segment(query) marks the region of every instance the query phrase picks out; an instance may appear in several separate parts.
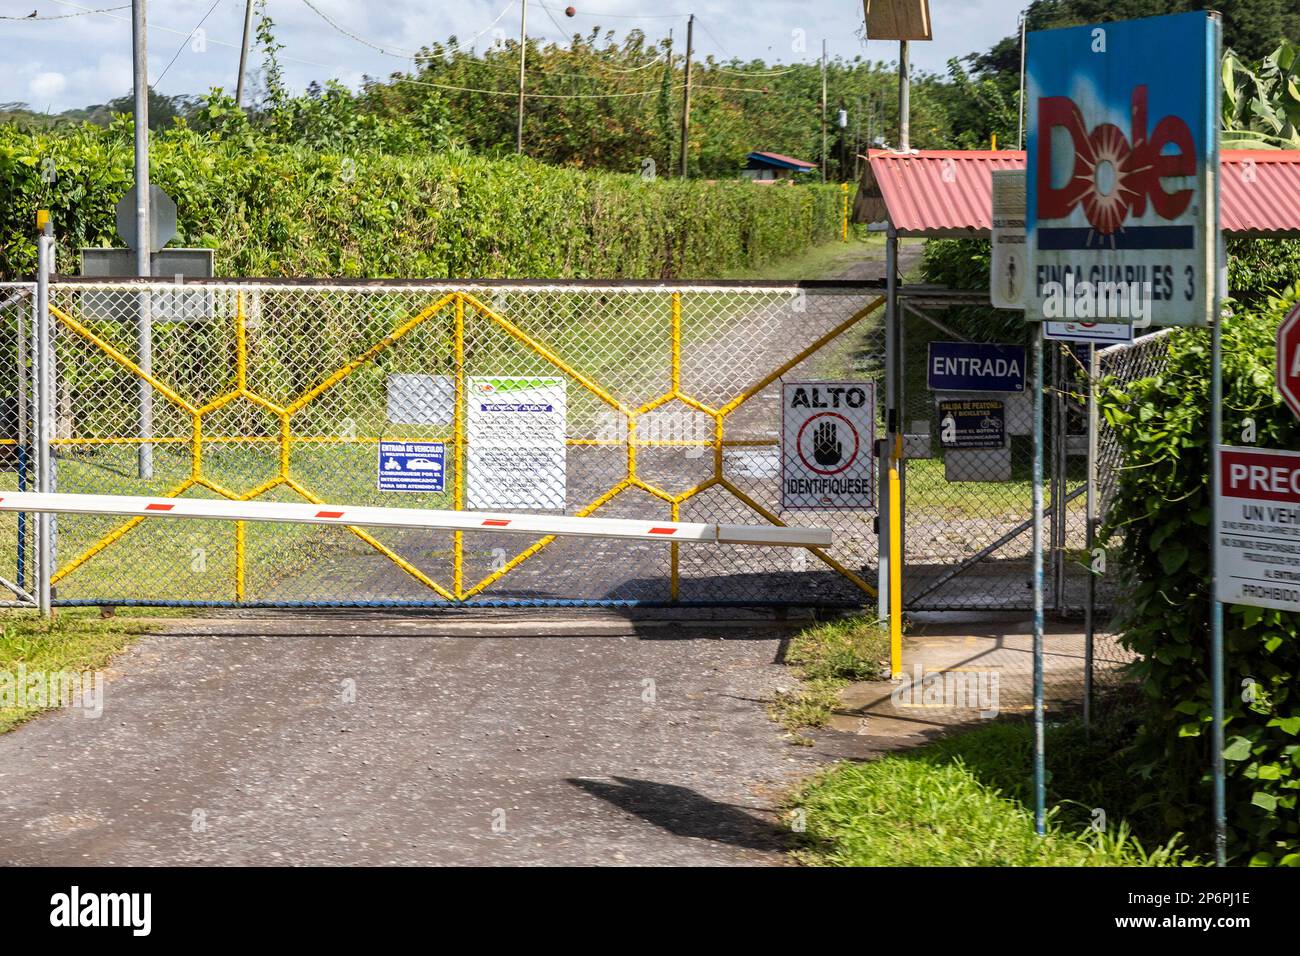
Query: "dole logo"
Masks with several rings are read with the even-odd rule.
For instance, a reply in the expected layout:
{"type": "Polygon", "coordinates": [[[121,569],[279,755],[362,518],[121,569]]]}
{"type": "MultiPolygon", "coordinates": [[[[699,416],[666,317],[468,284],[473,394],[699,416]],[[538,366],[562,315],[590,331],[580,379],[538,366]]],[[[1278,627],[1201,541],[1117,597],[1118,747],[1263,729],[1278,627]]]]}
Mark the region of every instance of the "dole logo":
{"type": "Polygon", "coordinates": [[[1099,235],[1108,236],[1120,228],[1130,214],[1143,216],[1148,200],[1159,217],[1172,220],[1186,211],[1194,195],[1193,188],[1166,192],[1160,179],[1195,175],[1196,171],[1195,145],[1189,125],[1176,115],[1162,118],[1148,137],[1147,86],[1136,86],[1131,97],[1131,130],[1128,139],[1116,125],[1104,122],[1088,132],[1081,109],[1070,99],[1062,96],[1040,97],[1038,107],[1037,190],[1040,219],[1063,219],[1081,203],[1088,222],[1099,235]],[[1070,138],[1075,158],[1071,177],[1063,187],[1052,187],[1052,130],[1063,126],[1070,138]],[[1164,152],[1171,145],[1176,152],[1164,152]]]}

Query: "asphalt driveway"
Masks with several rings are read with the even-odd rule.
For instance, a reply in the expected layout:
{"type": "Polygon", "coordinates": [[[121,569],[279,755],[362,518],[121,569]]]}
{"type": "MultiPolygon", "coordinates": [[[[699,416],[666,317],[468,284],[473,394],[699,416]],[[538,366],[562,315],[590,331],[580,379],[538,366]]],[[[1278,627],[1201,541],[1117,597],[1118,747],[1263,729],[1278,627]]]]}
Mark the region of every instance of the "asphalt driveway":
{"type": "Polygon", "coordinates": [[[790,625],[759,614],[629,616],[612,612],[456,612],[428,615],[281,612],[169,622],[118,659],[109,673],[102,718],[88,719],[73,709],[42,716],[0,739],[0,862],[8,864],[758,864],[783,862],[787,836],[774,807],[783,789],[826,758],[788,742],[764,714],[765,701],[794,679],[777,661],[790,625]]]}

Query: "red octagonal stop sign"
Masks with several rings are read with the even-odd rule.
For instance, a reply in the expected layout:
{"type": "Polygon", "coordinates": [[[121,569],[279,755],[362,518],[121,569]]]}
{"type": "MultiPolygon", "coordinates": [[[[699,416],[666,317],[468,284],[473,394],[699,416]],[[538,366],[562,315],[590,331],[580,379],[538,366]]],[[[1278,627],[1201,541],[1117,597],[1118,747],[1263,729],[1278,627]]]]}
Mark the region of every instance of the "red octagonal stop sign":
{"type": "Polygon", "coordinates": [[[1278,329],[1276,343],[1276,382],[1278,389],[1293,412],[1300,418],[1300,304],[1297,304],[1284,318],[1278,329]]]}

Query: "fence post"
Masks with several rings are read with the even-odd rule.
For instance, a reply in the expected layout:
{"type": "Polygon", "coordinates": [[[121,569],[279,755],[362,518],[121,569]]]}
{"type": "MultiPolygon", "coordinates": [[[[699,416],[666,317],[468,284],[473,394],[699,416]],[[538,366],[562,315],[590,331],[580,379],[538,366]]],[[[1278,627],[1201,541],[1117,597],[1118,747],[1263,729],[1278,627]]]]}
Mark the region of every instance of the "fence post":
{"type": "Polygon", "coordinates": [[[1035,833],[1045,835],[1045,769],[1044,660],[1043,477],[1043,435],[1044,397],[1043,324],[1038,322],[1033,333],[1034,394],[1033,399],[1033,476],[1032,499],[1033,525],[1032,533],[1033,615],[1033,707],[1034,741],[1033,776],[1035,833]]]}
{"type": "MultiPolygon", "coordinates": [[[[52,225],[48,211],[38,211],[38,257],[36,327],[37,347],[33,359],[36,374],[37,388],[35,441],[37,460],[37,489],[46,494],[54,490],[51,449],[52,421],[52,388],[53,366],[49,302],[49,284],[54,241],[52,225]]],[[[40,613],[48,616],[51,612],[51,579],[53,571],[53,543],[54,521],[52,514],[40,513],[37,519],[37,593],[40,613]]]]}
{"type": "Polygon", "coordinates": [[[1097,460],[1099,415],[1096,393],[1096,384],[1099,376],[1100,358],[1095,344],[1088,344],[1087,434],[1085,513],[1085,566],[1087,575],[1084,611],[1085,645],[1085,661],[1083,707],[1083,721],[1086,734],[1091,729],[1094,653],[1096,583],[1096,575],[1093,569],[1094,551],[1096,546],[1097,516],[1097,460]]]}
{"type": "MultiPolygon", "coordinates": [[[[889,622],[892,634],[896,620],[901,621],[901,607],[897,606],[895,599],[902,591],[898,586],[902,569],[894,563],[901,558],[901,551],[894,548],[895,539],[900,530],[893,525],[899,518],[898,502],[894,500],[899,491],[897,484],[895,437],[900,434],[898,391],[902,368],[898,332],[900,326],[897,287],[898,236],[891,223],[886,235],[885,396],[885,439],[881,447],[880,464],[882,503],[878,508],[878,518],[882,534],[879,564],[881,570],[879,592],[882,619],[889,622]]],[[[891,636],[891,671],[901,669],[901,661],[896,660],[891,636]]]]}

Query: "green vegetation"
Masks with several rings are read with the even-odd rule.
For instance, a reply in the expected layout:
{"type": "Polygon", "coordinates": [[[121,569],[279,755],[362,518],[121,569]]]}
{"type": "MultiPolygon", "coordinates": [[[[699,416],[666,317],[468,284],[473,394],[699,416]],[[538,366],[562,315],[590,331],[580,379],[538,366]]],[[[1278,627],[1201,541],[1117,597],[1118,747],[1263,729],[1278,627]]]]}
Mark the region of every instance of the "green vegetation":
{"type": "Polygon", "coordinates": [[[1300,43],[1286,42],[1252,67],[1231,51],[1225,54],[1222,74],[1224,89],[1223,112],[1224,146],[1232,148],[1269,148],[1300,149],[1300,43]]]}
{"type": "Polygon", "coordinates": [[[881,679],[888,666],[888,635],[877,621],[861,617],[849,617],[805,628],[792,638],[785,654],[785,662],[793,667],[801,683],[795,690],[778,694],[770,707],[770,715],[793,733],[804,727],[820,727],[826,724],[838,703],[838,692],[851,682],[881,679]]]}
{"type": "MultiPolygon", "coordinates": [[[[1101,406],[1122,447],[1123,463],[1108,520],[1108,533],[1120,535],[1115,549],[1123,578],[1131,586],[1122,621],[1124,644],[1141,656],[1134,668],[1148,702],[1138,740],[1137,773],[1150,781],[1166,823],[1186,830],[1201,846],[1208,840],[1210,796],[1208,776],[1211,716],[1208,619],[1210,598],[1209,555],[1205,545],[1211,505],[1206,477],[1209,467],[1209,335],[1199,328],[1171,334],[1164,366],[1156,376],[1103,388],[1101,406]]],[[[1246,606],[1225,608],[1225,659],[1227,663],[1227,774],[1230,851],[1240,863],[1300,865],[1300,695],[1300,615],[1246,606]]],[[[1300,299],[1299,285],[1253,311],[1239,311],[1223,328],[1225,429],[1232,436],[1246,417],[1254,420],[1260,447],[1295,448],[1300,442],[1300,425],[1275,391],[1275,332],[1284,313],[1300,299]]]]}
{"type": "MultiPolygon", "coordinates": [[[[0,612],[0,675],[10,675],[15,681],[20,673],[84,672],[102,669],[112,657],[130,644],[133,637],[147,631],[149,626],[145,621],[114,618],[102,621],[93,619],[85,612],[65,611],[49,621],[32,612],[0,612]]],[[[0,706],[0,733],[6,732],[48,708],[43,706],[11,707],[0,706]]]]}
{"type": "MultiPolygon", "coordinates": [[[[153,180],[178,201],[178,245],[214,248],[219,275],[250,275],[478,278],[637,278],[708,277],[763,265],[840,235],[842,198],[839,186],[757,187],[749,183],[658,179],[554,168],[527,158],[486,159],[457,149],[426,156],[381,152],[331,152],[282,141],[254,127],[226,98],[214,96],[201,115],[206,132],[183,122],[152,138],[153,180]]],[[[77,247],[119,244],[112,207],[131,183],[131,123],[123,118],[104,129],[90,124],[53,132],[0,127],[0,191],[10,199],[0,211],[0,276],[9,278],[33,272],[35,209],[50,208],[60,236],[60,271],[74,272],[77,247]]]]}
{"type": "MultiPolygon", "coordinates": [[[[1049,832],[1043,839],[1035,835],[1027,791],[1031,774],[1033,726],[1026,721],[999,722],[903,752],[860,763],[840,763],[801,785],[792,797],[791,808],[806,827],[797,857],[808,864],[847,866],[1169,866],[1191,863],[1176,834],[1159,844],[1139,842],[1127,821],[1111,816],[1108,827],[1089,825],[1100,820],[1090,809],[1118,804],[1085,802],[1097,799],[1097,768],[1106,766],[1106,753],[1097,745],[1088,746],[1077,724],[1050,728],[1046,748],[1058,768],[1049,782],[1049,832]]],[[[1122,772],[1103,770],[1106,801],[1135,788],[1122,772]]]]}

